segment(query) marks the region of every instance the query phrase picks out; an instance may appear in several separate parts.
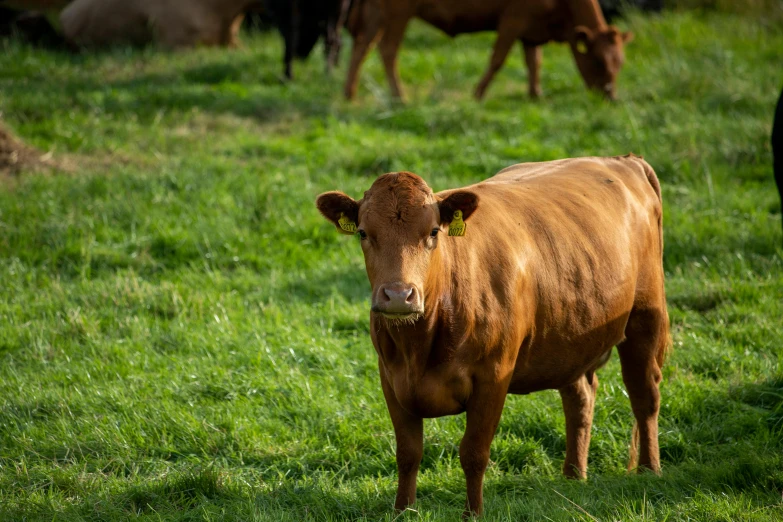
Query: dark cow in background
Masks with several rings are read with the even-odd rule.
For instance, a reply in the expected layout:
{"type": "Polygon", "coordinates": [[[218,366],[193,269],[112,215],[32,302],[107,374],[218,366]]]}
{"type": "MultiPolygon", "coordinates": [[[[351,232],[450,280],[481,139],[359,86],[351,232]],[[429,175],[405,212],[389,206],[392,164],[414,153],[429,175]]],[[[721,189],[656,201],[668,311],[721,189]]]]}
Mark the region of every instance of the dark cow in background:
{"type": "Polygon", "coordinates": [[[539,71],[541,62],[541,46],[549,41],[566,42],[570,44],[577,66],[587,86],[600,91],[610,98],[615,97],[615,81],[624,61],[623,46],[634,37],[630,32],[623,33],[613,26],[608,26],[596,0],[358,0],[350,15],[347,26],[354,38],[351,61],[345,87],[345,96],[351,100],[356,94],[360,66],[372,46],[380,38],[379,49],[393,96],[401,99],[402,93],[397,66],[397,57],[407,24],[413,17],[418,17],[449,35],[486,31],[497,31],[497,36],[489,67],[475,90],[475,98],[482,98],[494,76],[502,66],[513,45],[518,41],[523,45],[529,78],[529,94],[536,98],[540,93],[539,71]]]}
{"type": "Polygon", "coordinates": [[[647,12],[659,12],[663,10],[664,4],[664,0],[598,0],[605,17],[610,22],[614,19],[623,15],[628,8],[632,8],[647,12]]]}
{"type": "Polygon", "coordinates": [[[771,140],[774,166],[774,175],[781,200],[781,212],[783,215],[783,90],[778,100],[775,113],[771,140]]]}
{"type": "Polygon", "coordinates": [[[323,37],[324,41],[327,69],[328,73],[336,65],[341,43],[340,35],[347,16],[351,0],[266,0],[264,6],[283,37],[285,45],[284,56],[284,74],[290,80],[293,76],[292,63],[295,58],[306,59],[319,39],[323,37]]]}
{"type": "Polygon", "coordinates": [[[54,49],[70,49],[70,47],[51,23],[51,19],[56,17],[56,13],[68,4],[68,0],[20,0],[6,1],[0,0],[0,38],[9,37],[15,35],[33,45],[54,49]]]}

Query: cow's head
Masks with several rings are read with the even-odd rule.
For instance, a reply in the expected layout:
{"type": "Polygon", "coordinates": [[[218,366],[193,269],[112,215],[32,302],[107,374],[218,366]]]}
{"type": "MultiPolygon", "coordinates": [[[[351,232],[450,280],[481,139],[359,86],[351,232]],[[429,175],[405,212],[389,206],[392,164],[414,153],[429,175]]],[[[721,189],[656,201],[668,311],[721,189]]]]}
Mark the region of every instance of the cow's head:
{"type": "Polygon", "coordinates": [[[316,204],[320,212],[342,232],[354,233],[354,223],[364,256],[366,269],[372,289],[372,311],[392,320],[412,322],[425,313],[425,292],[437,272],[433,268],[440,258],[439,242],[449,240],[440,236],[445,235],[456,211],[462,211],[462,220],[467,220],[477,207],[478,197],[473,192],[458,190],[443,198],[436,197],[421,177],[408,172],[384,174],[377,179],[361,200],[357,201],[341,192],[327,192],[317,197],[316,204]]]}
{"type": "Polygon", "coordinates": [[[603,93],[610,99],[614,99],[616,95],[615,86],[617,76],[624,62],[624,45],[632,40],[634,36],[632,32],[621,32],[614,26],[610,26],[596,30],[592,30],[584,26],[577,26],[574,31],[574,36],[571,44],[577,66],[587,86],[603,93]]]}

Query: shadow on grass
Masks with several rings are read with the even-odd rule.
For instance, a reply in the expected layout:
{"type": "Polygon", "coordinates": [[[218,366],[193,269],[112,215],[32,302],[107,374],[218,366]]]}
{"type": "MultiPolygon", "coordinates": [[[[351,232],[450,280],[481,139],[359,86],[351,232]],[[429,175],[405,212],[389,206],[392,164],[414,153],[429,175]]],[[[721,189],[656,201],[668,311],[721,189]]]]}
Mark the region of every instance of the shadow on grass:
{"type": "MultiPolygon", "coordinates": [[[[107,492],[83,491],[79,483],[63,479],[50,482],[49,494],[64,493],[70,500],[66,503],[58,504],[41,501],[18,504],[10,508],[0,509],[10,520],[83,519],[117,520],[147,515],[176,520],[202,519],[207,514],[218,513],[229,519],[267,518],[271,520],[378,519],[395,518],[392,507],[397,480],[393,472],[376,475],[374,486],[369,488],[363,483],[320,474],[305,480],[292,480],[286,477],[258,484],[254,479],[236,480],[230,471],[209,467],[172,473],[160,479],[107,492]]],[[[780,483],[763,479],[774,470],[759,457],[746,457],[708,469],[701,466],[687,465],[658,477],[650,474],[598,476],[582,483],[557,476],[513,475],[489,475],[484,488],[486,507],[485,519],[499,519],[515,512],[513,520],[539,520],[545,515],[566,521],[581,513],[591,513],[590,519],[609,516],[632,506],[644,510],[679,510],[694,503],[694,497],[718,498],[738,504],[737,509],[765,509],[778,502],[780,483]]],[[[465,499],[464,479],[453,472],[447,476],[425,474],[420,481],[416,509],[423,514],[431,512],[447,519],[460,513],[465,499]]]]}
{"type": "MultiPolygon", "coordinates": [[[[322,92],[317,90],[313,93],[298,89],[295,96],[288,96],[285,90],[274,89],[249,92],[248,85],[280,86],[280,79],[272,75],[248,78],[246,71],[256,67],[252,59],[234,59],[229,63],[209,63],[179,71],[143,74],[127,80],[105,81],[88,75],[60,78],[59,94],[48,95],[45,100],[33,107],[20,107],[16,109],[29,122],[51,117],[51,109],[43,113],[45,107],[62,106],[63,93],[71,108],[75,105],[90,110],[98,109],[105,114],[123,115],[132,114],[143,122],[154,121],[162,111],[187,111],[194,109],[217,113],[229,113],[266,122],[300,116],[320,118],[328,113],[329,105],[322,92]]],[[[48,92],[52,79],[42,75],[28,78],[23,85],[10,85],[9,94],[15,90],[48,92]]]]}

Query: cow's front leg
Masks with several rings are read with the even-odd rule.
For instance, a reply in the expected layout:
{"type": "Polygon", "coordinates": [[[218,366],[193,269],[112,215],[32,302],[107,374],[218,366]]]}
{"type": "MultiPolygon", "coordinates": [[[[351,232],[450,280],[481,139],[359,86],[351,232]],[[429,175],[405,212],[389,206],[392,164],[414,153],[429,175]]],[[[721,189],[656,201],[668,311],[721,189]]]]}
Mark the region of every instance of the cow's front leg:
{"type": "Polygon", "coordinates": [[[380,370],[382,387],[395,432],[396,442],[396,457],[398,469],[398,488],[394,506],[396,510],[403,510],[408,506],[414,503],[416,499],[416,480],[423,452],[423,418],[412,416],[401,407],[394,394],[393,390],[384,375],[383,369],[380,370]]]}
{"type": "Polygon", "coordinates": [[[466,478],[467,492],[466,510],[463,516],[480,515],[483,509],[483,480],[490,454],[490,448],[503,408],[508,387],[496,384],[481,386],[477,384],[467,405],[466,431],[460,445],[460,460],[466,478]]]}

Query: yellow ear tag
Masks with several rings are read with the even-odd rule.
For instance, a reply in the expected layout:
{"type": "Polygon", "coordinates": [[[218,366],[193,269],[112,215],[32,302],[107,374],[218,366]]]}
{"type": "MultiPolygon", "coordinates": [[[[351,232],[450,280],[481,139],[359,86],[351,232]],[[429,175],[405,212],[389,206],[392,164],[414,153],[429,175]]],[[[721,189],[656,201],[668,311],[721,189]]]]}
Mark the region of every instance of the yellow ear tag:
{"type": "Polygon", "coordinates": [[[342,216],[338,219],[338,223],[342,233],[346,234],[351,235],[355,234],[357,230],[356,223],[351,220],[343,214],[340,215],[342,216]]]}
{"type": "Polygon", "coordinates": [[[463,216],[462,211],[456,210],[453,215],[453,219],[449,225],[449,236],[464,236],[466,231],[466,225],[463,220],[463,216]]]}
{"type": "Polygon", "coordinates": [[[578,52],[582,54],[586,54],[588,51],[587,46],[585,42],[581,40],[579,40],[576,45],[576,48],[578,52]]]}

